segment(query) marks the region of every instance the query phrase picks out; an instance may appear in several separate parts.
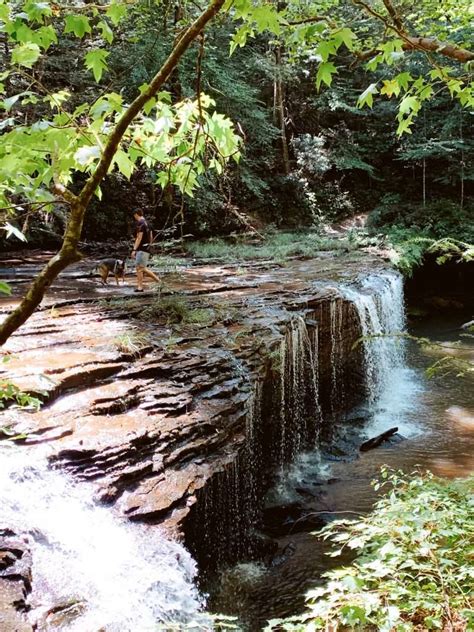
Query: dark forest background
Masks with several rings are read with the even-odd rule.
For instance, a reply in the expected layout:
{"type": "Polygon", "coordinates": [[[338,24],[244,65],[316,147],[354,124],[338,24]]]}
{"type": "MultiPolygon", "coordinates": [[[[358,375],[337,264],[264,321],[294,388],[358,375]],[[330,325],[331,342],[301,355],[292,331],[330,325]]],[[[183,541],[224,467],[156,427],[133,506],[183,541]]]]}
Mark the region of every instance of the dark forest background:
{"type": "MultiPolygon", "coordinates": [[[[373,232],[411,228],[418,234],[437,237],[447,236],[474,241],[474,142],[472,132],[472,114],[443,91],[428,102],[412,128],[414,133],[396,137],[396,100],[376,100],[372,108],[357,109],[357,98],[367,86],[367,74],[362,64],[340,58],[341,68],[330,87],[315,90],[316,61],[288,60],[284,48],[262,35],[229,56],[229,33],[235,28],[223,18],[206,31],[200,89],[215,100],[217,110],[231,117],[244,141],[244,156],[238,165],[233,163],[219,176],[214,172],[200,176],[202,184],[193,197],[184,200],[172,185],[162,191],[152,170],[137,169],[129,181],[118,173],[108,176],[101,201],[95,199],[87,213],[83,235],[84,240],[126,239],[131,233],[131,213],[137,206],[145,211],[156,230],[165,230],[170,237],[183,233],[203,237],[267,227],[299,229],[337,222],[361,214],[368,214],[368,226],[373,232]]],[[[121,26],[110,56],[107,89],[122,93],[129,100],[142,84],[149,81],[171,47],[180,15],[140,5],[121,26]]],[[[82,43],[65,37],[48,55],[41,80],[51,90],[69,83],[79,103],[101,90],[78,61],[82,43]]],[[[65,218],[60,208],[44,214],[18,215],[15,220],[19,228],[25,230],[31,246],[54,245],[63,231],[65,218]]],[[[196,94],[199,41],[192,46],[167,87],[174,100],[196,94]]],[[[416,74],[430,71],[425,56],[415,52],[406,58],[406,71],[416,74]]],[[[8,247],[19,246],[16,240],[9,239],[8,247]]]]}

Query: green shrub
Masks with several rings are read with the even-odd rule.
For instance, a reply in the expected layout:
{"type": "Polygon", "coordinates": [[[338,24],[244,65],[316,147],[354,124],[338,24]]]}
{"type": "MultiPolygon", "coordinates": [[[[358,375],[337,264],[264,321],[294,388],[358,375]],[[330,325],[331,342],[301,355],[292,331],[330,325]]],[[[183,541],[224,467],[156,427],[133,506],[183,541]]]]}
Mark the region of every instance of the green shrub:
{"type": "Polygon", "coordinates": [[[175,325],[183,324],[210,325],[215,317],[215,313],[213,309],[209,308],[191,308],[184,298],[180,297],[171,297],[162,299],[157,298],[149,305],[144,308],[139,317],[147,321],[165,320],[168,325],[177,324],[175,325]]]}
{"type": "Polygon", "coordinates": [[[356,550],[357,556],[352,565],[328,572],[326,584],[309,592],[307,596],[308,610],[302,615],[282,621],[271,621],[266,629],[304,631],[317,630],[401,632],[435,630],[474,630],[474,566],[473,562],[474,530],[474,475],[464,480],[447,481],[436,478],[431,473],[407,475],[382,469],[382,482],[376,483],[374,487],[388,486],[387,493],[376,504],[372,513],[355,521],[337,521],[323,529],[320,536],[333,542],[339,548],[330,555],[338,557],[344,549],[356,550]]]}
{"type": "Polygon", "coordinates": [[[435,240],[427,231],[420,231],[413,228],[405,228],[398,226],[394,226],[386,233],[386,240],[392,251],[390,257],[391,261],[405,276],[411,276],[415,267],[421,264],[426,253],[435,254],[437,263],[441,265],[450,260],[469,262],[474,260],[474,244],[448,237],[435,240]]]}
{"type": "Polygon", "coordinates": [[[30,408],[38,411],[43,402],[39,398],[21,390],[17,385],[8,380],[0,383],[0,409],[2,409],[13,405],[22,408],[30,408]]]}

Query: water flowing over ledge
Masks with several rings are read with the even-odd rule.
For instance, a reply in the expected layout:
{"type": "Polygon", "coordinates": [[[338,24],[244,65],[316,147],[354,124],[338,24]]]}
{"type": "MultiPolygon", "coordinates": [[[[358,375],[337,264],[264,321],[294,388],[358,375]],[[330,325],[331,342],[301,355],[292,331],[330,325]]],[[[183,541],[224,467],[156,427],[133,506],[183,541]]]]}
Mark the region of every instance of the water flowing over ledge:
{"type": "MultiPolygon", "coordinates": [[[[253,534],[261,516],[263,499],[272,472],[294,462],[299,454],[318,447],[320,435],[331,433],[331,422],[336,415],[343,416],[351,406],[365,399],[373,407],[390,387],[394,372],[405,369],[403,332],[405,324],[402,277],[395,272],[387,271],[361,278],[352,285],[341,284],[334,287],[336,293],[318,306],[309,304],[305,314],[291,317],[270,368],[257,382],[248,404],[245,446],[229,466],[218,472],[199,493],[185,527],[188,542],[198,558],[200,567],[209,568],[252,557],[260,546],[253,534]],[[344,333],[353,317],[355,309],[357,324],[351,346],[344,344],[344,333]],[[349,357],[357,358],[358,367],[347,361],[349,357]]],[[[387,420],[374,414],[373,426],[382,425],[382,431],[388,429],[387,420]]]]}
{"type": "MultiPolygon", "coordinates": [[[[194,564],[178,544],[169,542],[155,525],[160,522],[171,534],[181,533],[202,569],[245,558],[261,546],[254,533],[271,472],[292,461],[302,451],[318,445],[320,436],[330,436],[333,419],[372,392],[381,393],[393,367],[403,362],[402,346],[390,338],[370,337],[392,333],[403,326],[402,282],[398,275],[373,261],[371,274],[359,271],[360,262],[293,262],[284,269],[250,269],[244,280],[228,271],[209,269],[190,272],[188,299],[195,306],[216,308],[224,302],[230,315],[208,326],[184,328],[174,348],[163,345],[167,324],[155,323],[147,346],[135,356],[113,350],[113,340],[131,326],[119,308],[106,312],[95,303],[71,310],[69,297],[56,302],[55,313],[63,317],[52,321],[39,313],[23,334],[12,338],[11,349],[16,356],[7,371],[24,387],[33,386],[40,372],[48,373],[48,406],[36,414],[6,413],[11,424],[28,435],[21,445],[11,449],[2,476],[14,483],[8,503],[21,508],[35,567],[50,556],[57,570],[52,576],[35,570],[30,602],[39,601],[38,617],[55,607],[46,594],[72,597],[81,613],[71,616],[70,631],[88,616],[108,629],[145,629],[149,622],[196,611],[200,603],[192,583],[194,564]],[[36,493],[39,513],[14,496],[14,489],[36,493]],[[59,468],[53,472],[31,456],[46,441],[48,461],[59,468]],[[52,370],[38,350],[55,348],[56,367],[52,370]],[[80,506],[86,517],[82,534],[74,527],[80,506]],[[125,526],[112,513],[150,524],[125,526]],[[94,506],[91,497],[114,504],[113,510],[94,506]],[[55,506],[54,521],[39,510],[55,506]],[[110,595],[110,585],[120,586],[110,595]]],[[[127,307],[128,319],[138,316],[144,303],[127,307]]],[[[12,529],[14,515],[1,513],[2,525],[12,529]]]]}

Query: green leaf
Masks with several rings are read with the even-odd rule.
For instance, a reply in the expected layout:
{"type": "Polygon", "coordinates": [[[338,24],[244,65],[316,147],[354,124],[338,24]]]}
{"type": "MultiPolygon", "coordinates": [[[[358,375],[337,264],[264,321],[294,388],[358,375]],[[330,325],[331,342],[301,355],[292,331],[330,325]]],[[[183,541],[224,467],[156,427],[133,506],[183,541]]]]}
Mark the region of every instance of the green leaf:
{"type": "Polygon", "coordinates": [[[24,10],[27,14],[30,21],[42,23],[45,16],[52,16],[52,9],[49,2],[38,2],[33,1],[27,2],[24,6],[24,10]]]}
{"type": "Polygon", "coordinates": [[[337,43],[338,48],[343,42],[348,50],[353,50],[354,46],[354,40],[357,39],[353,31],[349,28],[345,27],[340,29],[332,34],[337,43]]]}
{"type": "Polygon", "coordinates": [[[129,180],[134,169],[134,165],[127,154],[127,153],[122,150],[118,150],[114,158],[114,162],[117,166],[120,172],[129,180]]]}
{"type": "Polygon", "coordinates": [[[100,155],[100,148],[96,145],[92,146],[84,146],[80,148],[75,152],[74,157],[75,161],[81,166],[87,166],[93,163],[100,155]]]}
{"type": "Polygon", "coordinates": [[[357,103],[358,107],[361,108],[366,105],[372,109],[373,103],[373,95],[378,93],[379,91],[376,83],[371,83],[367,88],[359,97],[357,103]]]}
{"type": "Polygon", "coordinates": [[[281,33],[281,26],[278,11],[270,4],[265,4],[254,9],[252,13],[252,16],[257,26],[257,32],[261,33],[266,30],[267,30],[277,35],[281,33]]]}
{"type": "Polygon", "coordinates": [[[318,91],[322,82],[329,86],[331,85],[332,81],[332,75],[337,73],[337,69],[332,62],[325,62],[320,64],[318,70],[316,78],[316,84],[318,91]]]}
{"type": "Polygon", "coordinates": [[[337,52],[337,44],[335,40],[326,40],[328,41],[323,41],[319,43],[316,49],[316,55],[320,55],[321,61],[326,62],[330,56],[337,52]]]}
{"type": "Polygon", "coordinates": [[[400,136],[404,134],[405,133],[411,134],[412,133],[410,128],[413,123],[413,113],[411,113],[408,117],[404,118],[401,118],[399,124],[397,128],[397,135],[400,136]]]}
{"type": "Polygon", "coordinates": [[[14,226],[8,222],[5,222],[5,224],[2,228],[6,231],[6,237],[7,239],[11,237],[12,235],[16,237],[20,240],[26,242],[27,240],[24,234],[18,229],[14,226]]]}
{"type": "Polygon", "coordinates": [[[56,43],[58,40],[56,32],[52,25],[46,25],[48,26],[43,26],[35,31],[34,32],[34,40],[45,52],[49,48],[51,44],[56,43]]]}
{"type": "Polygon", "coordinates": [[[410,73],[406,72],[402,73],[398,74],[394,79],[400,86],[403,90],[407,90],[410,82],[414,80],[410,73]]]}
{"type": "Polygon", "coordinates": [[[381,94],[385,94],[390,98],[394,95],[398,96],[401,89],[400,85],[396,79],[390,80],[384,80],[383,85],[380,91],[381,94]]]}
{"type": "Polygon", "coordinates": [[[41,53],[40,48],[37,44],[29,42],[20,45],[14,48],[12,52],[12,62],[19,65],[31,68],[38,59],[41,53]]]}
{"type": "Polygon", "coordinates": [[[109,56],[109,52],[102,49],[96,49],[87,53],[85,57],[85,65],[87,69],[92,71],[95,79],[98,84],[102,76],[104,70],[107,70],[108,66],[105,60],[109,56]]]}
{"type": "Polygon", "coordinates": [[[8,295],[11,295],[12,290],[9,284],[5,282],[0,280],[0,293],[8,295]]]}
{"type": "Polygon", "coordinates": [[[10,16],[10,6],[7,4],[2,4],[4,3],[0,4],[0,21],[4,22],[5,23],[9,22],[10,16]]]}
{"type": "Polygon", "coordinates": [[[81,38],[87,33],[91,33],[91,27],[89,21],[87,17],[83,15],[67,15],[66,18],[64,33],[73,33],[76,37],[81,38]]]}
{"type": "Polygon", "coordinates": [[[51,109],[60,109],[62,104],[71,96],[71,93],[65,90],[61,90],[51,94],[47,96],[44,100],[49,103],[51,109]]]}
{"type": "Polygon", "coordinates": [[[399,108],[400,113],[407,114],[413,111],[415,113],[419,110],[421,106],[419,100],[417,96],[412,96],[406,95],[400,103],[399,108]]]}
{"type": "Polygon", "coordinates": [[[105,20],[99,22],[97,26],[101,31],[103,39],[107,41],[109,44],[113,42],[114,35],[112,30],[105,20]]]}
{"type": "Polygon", "coordinates": [[[127,13],[127,6],[118,2],[115,2],[109,6],[106,12],[107,17],[109,17],[113,24],[117,26],[127,13]]]}
{"type": "Polygon", "coordinates": [[[24,93],[19,93],[3,100],[2,105],[3,107],[7,112],[10,111],[14,104],[22,97],[24,93]]]}

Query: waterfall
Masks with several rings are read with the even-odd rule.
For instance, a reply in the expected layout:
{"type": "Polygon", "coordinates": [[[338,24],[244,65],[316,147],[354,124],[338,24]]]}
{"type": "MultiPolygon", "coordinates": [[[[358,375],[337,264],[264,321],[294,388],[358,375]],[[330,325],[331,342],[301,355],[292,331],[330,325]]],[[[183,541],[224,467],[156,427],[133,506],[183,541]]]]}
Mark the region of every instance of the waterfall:
{"type": "Polygon", "coordinates": [[[279,464],[283,465],[292,460],[303,449],[316,444],[321,421],[321,413],[319,405],[317,347],[317,333],[311,338],[303,318],[299,317],[291,321],[289,328],[281,343],[280,358],[280,427],[279,450],[279,464]]]}
{"type": "Polygon", "coordinates": [[[372,405],[390,385],[393,379],[393,370],[404,366],[404,348],[403,339],[396,336],[404,331],[405,323],[403,291],[403,280],[400,274],[392,273],[384,273],[366,277],[360,281],[360,289],[347,286],[339,287],[344,296],[354,304],[360,320],[365,361],[365,373],[369,401],[372,405]]]}
{"type": "Polygon", "coordinates": [[[355,305],[358,314],[363,338],[362,342],[365,361],[365,374],[369,419],[364,431],[367,436],[374,436],[396,425],[403,436],[413,436],[419,434],[420,428],[408,420],[407,411],[412,410],[414,402],[418,400],[415,396],[423,387],[414,370],[408,367],[405,358],[405,340],[399,336],[405,330],[405,315],[402,276],[394,272],[387,272],[376,275],[371,275],[361,280],[357,288],[345,286],[340,287],[343,295],[355,305]]]}
{"type": "Polygon", "coordinates": [[[334,416],[344,408],[344,387],[342,371],[341,371],[343,347],[342,343],[343,321],[342,301],[339,299],[332,299],[329,304],[330,342],[331,376],[330,385],[330,398],[331,416],[334,420],[334,416]]]}
{"type": "Polygon", "coordinates": [[[196,571],[195,564],[189,554],[180,544],[168,540],[156,527],[127,523],[114,516],[110,509],[97,506],[91,501],[92,491],[87,484],[77,485],[61,472],[48,469],[46,457],[39,455],[34,460],[27,449],[5,444],[0,449],[0,527],[7,527],[21,533],[27,532],[33,560],[33,575],[30,619],[41,629],[81,632],[100,629],[109,632],[153,631],[160,623],[187,622],[193,619],[202,605],[193,582],[196,571]],[[68,621],[64,614],[60,624],[50,625],[48,612],[63,608],[77,611],[68,621]]]}

